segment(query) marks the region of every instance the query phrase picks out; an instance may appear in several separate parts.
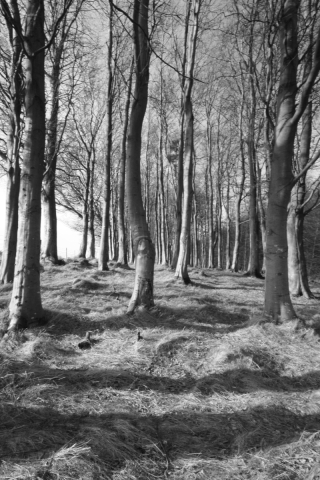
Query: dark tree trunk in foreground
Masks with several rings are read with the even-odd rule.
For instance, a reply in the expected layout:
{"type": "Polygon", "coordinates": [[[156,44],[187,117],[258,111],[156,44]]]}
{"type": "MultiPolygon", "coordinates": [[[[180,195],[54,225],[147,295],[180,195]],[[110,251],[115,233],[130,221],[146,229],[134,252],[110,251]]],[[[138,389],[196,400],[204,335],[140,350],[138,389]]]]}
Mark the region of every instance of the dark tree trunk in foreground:
{"type": "Polygon", "coordinates": [[[140,166],[141,144],[141,136],[142,126],[146,110],[148,98],[149,65],[150,55],[148,45],[148,12],[149,0],[135,0],[133,17],[134,21],[135,75],[135,89],[129,125],[129,131],[127,147],[127,166],[126,185],[129,217],[134,247],[136,270],[134,290],[128,308],[128,313],[132,313],[137,305],[148,307],[153,306],[153,286],[155,251],[149,232],[142,200],[140,166]]]}
{"type": "MultiPolygon", "coordinates": [[[[21,53],[22,49],[20,37],[13,28],[9,21],[7,23],[11,47],[11,55],[9,97],[10,104],[8,128],[7,141],[7,181],[6,204],[5,234],[0,271],[0,283],[12,283],[14,278],[14,273],[17,244],[18,218],[18,206],[20,179],[19,152],[21,134],[20,129],[21,102],[22,88],[21,53]]],[[[17,5],[16,0],[12,0],[10,3],[11,14],[17,24],[20,24],[20,17],[17,5]]]]}
{"type": "Polygon", "coordinates": [[[44,48],[45,44],[44,27],[44,9],[43,0],[29,0],[27,6],[24,45],[27,55],[24,61],[25,77],[25,138],[19,201],[19,219],[17,251],[13,289],[9,310],[10,314],[9,330],[13,330],[19,327],[26,327],[40,322],[44,316],[42,307],[40,289],[40,233],[41,211],[41,187],[45,147],[45,101],[44,78],[44,48]]]}
{"type": "Polygon", "coordinates": [[[297,11],[299,2],[295,0],[287,0],[284,5],[280,27],[281,69],[280,83],[277,100],[277,117],[271,173],[267,219],[266,281],[264,314],[266,318],[277,323],[297,318],[289,295],[288,274],[288,248],[286,230],[288,204],[293,183],[292,162],[297,123],[301,117],[307,105],[310,92],[320,68],[320,40],[318,36],[314,57],[314,64],[308,77],[303,86],[297,109],[295,103],[297,87],[296,83],[298,55],[297,32],[297,11]]]}

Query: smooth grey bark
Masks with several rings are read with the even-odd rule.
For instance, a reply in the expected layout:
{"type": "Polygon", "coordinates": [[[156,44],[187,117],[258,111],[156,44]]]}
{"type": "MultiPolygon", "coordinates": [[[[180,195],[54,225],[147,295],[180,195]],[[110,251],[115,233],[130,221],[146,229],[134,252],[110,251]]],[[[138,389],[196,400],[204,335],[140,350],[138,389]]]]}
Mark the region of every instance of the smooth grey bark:
{"type": "MultiPolygon", "coordinates": [[[[281,75],[277,99],[277,116],[271,173],[267,219],[266,281],[264,314],[266,318],[276,323],[294,319],[296,315],[290,298],[288,280],[288,248],[286,231],[287,215],[287,209],[290,199],[291,190],[294,183],[299,177],[293,178],[292,169],[292,161],[297,124],[307,106],[310,93],[320,68],[320,34],[318,36],[314,51],[314,59],[312,68],[303,86],[297,108],[295,104],[297,88],[296,80],[297,76],[298,46],[297,12],[299,4],[298,0],[286,0],[284,5],[280,22],[281,75]]],[[[299,173],[302,175],[305,169],[299,173]]]]}
{"type": "Polygon", "coordinates": [[[125,181],[126,159],[126,153],[127,137],[129,118],[130,101],[132,88],[132,79],[133,75],[134,59],[132,59],[129,76],[128,83],[127,96],[125,106],[123,130],[122,136],[121,153],[118,182],[118,209],[117,213],[118,217],[118,257],[117,262],[118,264],[127,265],[126,237],[125,232],[125,181]]]}
{"type": "MultiPolygon", "coordinates": [[[[14,278],[14,272],[17,243],[18,221],[18,204],[19,198],[20,176],[19,154],[20,148],[21,126],[20,120],[22,105],[21,106],[22,88],[22,74],[21,61],[22,47],[20,37],[7,19],[7,24],[11,49],[10,67],[9,80],[10,82],[8,90],[9,94],[9,117],[7,139],[6,166],[7,172],[6,209],[5,226],[5,235],[3,247],[0,271],[0,283],[12,283],[14,278]]],[[[21,24],[18,6],[16,0],[12,0],[9,4],[10,12],[15,22],[19,25],[21,24]]]]}
{"type": "Polygon", "coordinates": [[[44,74],[44,50],[45,46],[44,25],[44,9],[43,0],[29,0],[27,4],[26,21],[24,36],[24,48],[26,52],[24,63],[25,85],[25,137],[19,200],[19,217],[17,251],[12,295],[9,307],[9,330],[14,330],[19,327],[27,327],[33,324],[37,324],[43,320],[44,315],[41,301],[40,286],[40,234],[41,212],[41,186],[44,162],[45,142],[45,103],[44,74]]]}
{"type": "Polygon", "coordinates": [[[104,179],[103,202],[103,209],[101,235],[99,259],[98,269],[102,271],[108,271],[109,250],[110,208],[110,188],[111,166],[111,159],[113,127],[112,123],[113,119],[113,70],[112,66],[113,44],[113,5],[111,0],[109,0],[109,27],[108,50],[108,77],[107,100],[107,120],[108,124],[107,131],[107,148],[104,166],[104,179]]]}
{"type": "Polygon", "coordinates": [[[182,211],[183,181],[183,171],[184,149],[184,144],[185,140],[184,136],[185,124],[185,108],[184,101],[185,79],[185,75],[187,59],[187,46],[189,31],[189,25],[191,6],[191,0],[186,0],[186,7],[185,29],[184,34],[184,48],[181,69],[182,73],[181,78],[181,85],[180,128],[180,135],[179,148],[178,161],[177,182],[176,203],[175,233],[173,244],[173,252],[171,264],[171,269],[175,271],[177,264],[179,255],[182,220],[182,211]]]}
{"type": "Polygon", "coordinates": [[[129,125],[129,131],[127,147],[127,163],[126,186],[129,218],[134,248],[136,268],[135,283],[133,292],[128,307],[128,313],[132,313],[138,304],[148,308],[154,306],[153,291],[153,286],[155,251],[149,232],[142,200],[140,166],[141,144],[141,136],[142,126],[146,110],[148,98],[149,67],[150,55],[148,43],[148,14],[149,0],[135,0],[133,15],[134,22],[133,26],[135,57],[135,86],[129,125]]]}
{"type": "Polygon", "coordinates": [[[175,274],[175,278],[181,278],[185,284],[191,283],[187,268],[188,262],[188,249],[190,253],[190,248],[188,245],[190,241],[190,228],[192,204],[192,180],[193,168],[194,146],[194,120],[192,100],[193,77],[195,60],[200,4],[200,0],[193,0],[192,5],[192,25],[189,30],[187,66],[186,70],[187,74],[187,78],[185,82],[184,111],[186,128],[185,135],[185,153],[183,173],[183,208],[181,229],[179,254],[175,274]]]}

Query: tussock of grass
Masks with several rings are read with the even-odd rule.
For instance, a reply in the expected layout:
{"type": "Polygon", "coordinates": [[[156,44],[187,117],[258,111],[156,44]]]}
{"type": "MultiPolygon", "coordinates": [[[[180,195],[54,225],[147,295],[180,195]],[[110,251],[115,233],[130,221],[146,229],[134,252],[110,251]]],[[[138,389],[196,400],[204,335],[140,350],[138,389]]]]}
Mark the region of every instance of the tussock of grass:
{"type": "MultiPolygon", "coordinates": [[[[115,265],[107,272],[97,271],[92,264],[69,263],[62,268],[48,265],[42,276],[42,296],[48,324],[44,327],[22,332],[14,338],[1,340],[0,375],[0,479],[56,480],[83,479],[141,480],[148,479],[221,479],[225,480],[314,479],[320,471],[320,385],[317,301],[299,304],[307,325],[296,333],[288,326],[260,325],[248,319],[261,316],[263,293],[262,282],[230,273],[196,269],[189,272],[195,283],[187,287],[173,280],[173,273],[166,268],[156,269],[156,305],[150,312],[138,308],[133,316],[126,316],[126,307],[132,291],[134,272],[115,265]],[[77,344],[91,330],[93,342],[91,350],[81,351],[77,344]],[[78,274],[85,269],[85,275],[78,274]]],[[[9,302],[11,286],[9,290],[0,286],[0,302],[9,302]]]]}

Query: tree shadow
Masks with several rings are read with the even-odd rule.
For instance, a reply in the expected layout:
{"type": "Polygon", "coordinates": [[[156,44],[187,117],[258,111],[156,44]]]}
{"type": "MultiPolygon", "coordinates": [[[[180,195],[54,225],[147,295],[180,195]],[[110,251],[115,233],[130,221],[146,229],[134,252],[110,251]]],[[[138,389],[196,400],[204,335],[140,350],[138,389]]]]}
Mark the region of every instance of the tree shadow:
{"type": "Polygon", "coordinates": [[[65,444],[84,442],[91,448],[91,455],[108,468],[110,474],[123,468],[127,459],[138,463],[151,461],[158,463],[158,468],[164,472],[169,464],[173,470],[175,462],[181,458],[196,458],[220,460],[240,455],[296,442],[304,430],[315,432],[320,429],[320,419],[318,414],[297,414],[282,406],[272,405],[267,407],[259,406],[244,411],[222,412],[195,412],[192,407],[159,415],[116,411],[98,414],[91,412],[86,415],[82,412],[62,414],[52,407],[43,406],[31,407],[22,407],[15,405],[1,404],[2,421],[1,432],[6,435],[6,442],[0,445],[2,459],[15,462],[19,459],[23,461],[37,456],[43,459],[49,458],[65,444]],[[11,448],[15,444],[17,427],[19,428],[19,448],[11,448]],[[33,439],[32,445],[27,441],[33,439]],[[167,463],[160,459],[166,458],[167,463]]]}

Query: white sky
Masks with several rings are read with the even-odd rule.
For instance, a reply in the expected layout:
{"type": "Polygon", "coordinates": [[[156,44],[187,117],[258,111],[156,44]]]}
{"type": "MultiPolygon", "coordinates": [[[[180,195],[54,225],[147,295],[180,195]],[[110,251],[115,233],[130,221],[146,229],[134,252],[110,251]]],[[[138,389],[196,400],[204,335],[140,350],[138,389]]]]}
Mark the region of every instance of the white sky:
{"type": "MultiPolygon", "coordinates": [[[[73,220],[73,215],[68,213],[64,213],[58,212],[58,255],[64,258],[66,257],[66,249],[68,257],[73,257],[77,255],[79,251],[81,238],[80,237],[80,233],[76,231],[67,225],[72,225],[73,220]]],[[[0,178],[0,249],[2,252],[4,238],[5,220],[5,201],[6,185],[6,181],[5,177],[0,178]]]]}

